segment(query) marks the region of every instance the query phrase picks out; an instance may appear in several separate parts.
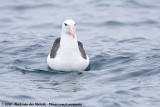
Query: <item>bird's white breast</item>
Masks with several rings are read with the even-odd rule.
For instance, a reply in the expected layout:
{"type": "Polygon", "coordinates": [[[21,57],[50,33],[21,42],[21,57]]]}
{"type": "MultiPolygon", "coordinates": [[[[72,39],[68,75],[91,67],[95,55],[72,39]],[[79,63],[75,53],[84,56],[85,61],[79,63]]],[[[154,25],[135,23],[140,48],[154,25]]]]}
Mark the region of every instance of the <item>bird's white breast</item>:
{"type": "Polygon", "coordinates": [[[48,64],[52,69],[64,71],[81,71],[86,69],[89,64],[89,59],[87,55],[87,59],[82,58],[81,53],[80,53],[78,45],[77,40],[73,41],[74,40],[70,41],[69,40],[67,41],[62,39],[62,41],[60,43],[60,48],[59,48],[55,58],[50,58],[50,54],[48,55],[47,62],[48,64]]]}

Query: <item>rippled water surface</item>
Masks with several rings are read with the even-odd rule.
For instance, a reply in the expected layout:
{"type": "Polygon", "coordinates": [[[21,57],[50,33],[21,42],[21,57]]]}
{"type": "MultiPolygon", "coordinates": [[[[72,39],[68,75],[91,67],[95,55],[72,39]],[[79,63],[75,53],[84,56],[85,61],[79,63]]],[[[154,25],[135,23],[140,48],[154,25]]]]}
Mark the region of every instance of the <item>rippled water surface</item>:
{"type": "Polygon", "coordinates": [[[61,0],[57,1],[45,0],[0,0],[0,63],[0,102],[38,102],[45,103],[49,102],[56,103],[80,103],[85,107],[160,107],[160,0],[80,0],[61,0]],[[51,70],[47,65],[46,58],[55,39],[60,36],[61,30],[61,23],[68,18],[74,19],[76,22],[78,40],[82,41],[87,54],[90,58],[90,70],[81,72],[59,72],[51,70]]]}

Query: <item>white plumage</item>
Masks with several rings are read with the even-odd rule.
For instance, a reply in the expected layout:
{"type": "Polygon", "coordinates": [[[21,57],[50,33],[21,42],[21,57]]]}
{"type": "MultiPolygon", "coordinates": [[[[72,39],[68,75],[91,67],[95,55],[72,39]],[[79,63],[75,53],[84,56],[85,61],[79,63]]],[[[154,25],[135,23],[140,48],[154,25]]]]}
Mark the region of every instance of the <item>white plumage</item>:
{"type": "MultiPolygon", "coordinates": [[[[88,67],[89,63],[89,58],[86,54],[86,60],[83,56],[79,48],[80,48],[78,43],[76,33],[75,26],[75,22],[72,20],[66,20],[62,25],[62,30],[61,34],[60,43],[58,50],[56,52],[56,56],[53,58],[51,57],[50,52],[47,58],[47,62],[50,68],[55,69],[53,70],[66,71],[82,71],[86,69],[88,67]]],[[[83,49],[83,44],[82,47],[83,49]]]]}

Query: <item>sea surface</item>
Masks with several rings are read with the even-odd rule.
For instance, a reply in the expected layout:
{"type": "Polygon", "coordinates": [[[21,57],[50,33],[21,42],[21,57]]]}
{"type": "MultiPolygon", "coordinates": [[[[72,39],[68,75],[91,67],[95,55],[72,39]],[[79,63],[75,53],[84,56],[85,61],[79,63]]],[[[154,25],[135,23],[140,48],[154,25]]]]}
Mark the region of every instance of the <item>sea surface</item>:
{"type": "MultiPolygon", "coordinates": [[[[58,104],[83,104],[81,105],[74,105],[74,107],[160,107],[160,0],[55,0],[0,0],[0,103],[1,101],[0,107],[3,107],[7,104],[13,104],[7,107],[16,106],[14,102],[21,103],[42,103],[47,104],[40,107],[56,107],[53,105],[48,105],[49,103],[58,104]],[[90,71],[75,72],[60,72],[52,70],[48,67],[46,60],[47,56],[51,49],[53,43],[56,38],[60,37],[61,33],[61,25],[65,19],[71,19],[75,20],[78,40],[82,42],[85,50],[90,59],[90,71]]],[[[61,105],[57,105],[57,107],[64,107],[61,105]]],[[[33,107],[39,107],[34,105],[33,105],[33,107]]]]}

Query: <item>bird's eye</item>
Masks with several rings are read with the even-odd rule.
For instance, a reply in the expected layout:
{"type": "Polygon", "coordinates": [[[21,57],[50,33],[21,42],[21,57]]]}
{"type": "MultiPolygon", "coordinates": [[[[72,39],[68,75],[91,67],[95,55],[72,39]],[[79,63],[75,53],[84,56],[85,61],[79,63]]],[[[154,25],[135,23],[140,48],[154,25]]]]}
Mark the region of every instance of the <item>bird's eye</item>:
{"type": "Polygon", "coordinates": [[[64,23],[65,26],[68,26],[66,25],[68,24],[64,23]]]}

